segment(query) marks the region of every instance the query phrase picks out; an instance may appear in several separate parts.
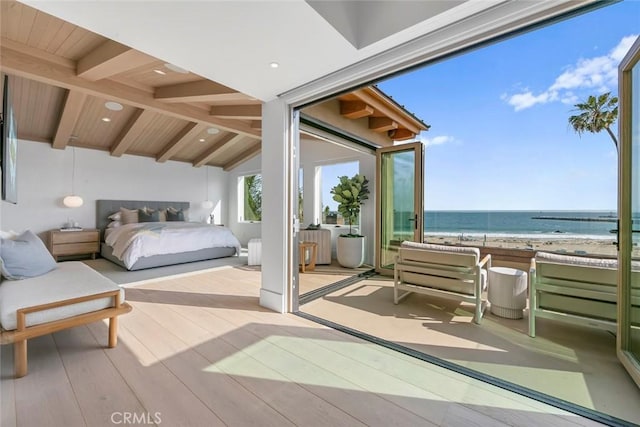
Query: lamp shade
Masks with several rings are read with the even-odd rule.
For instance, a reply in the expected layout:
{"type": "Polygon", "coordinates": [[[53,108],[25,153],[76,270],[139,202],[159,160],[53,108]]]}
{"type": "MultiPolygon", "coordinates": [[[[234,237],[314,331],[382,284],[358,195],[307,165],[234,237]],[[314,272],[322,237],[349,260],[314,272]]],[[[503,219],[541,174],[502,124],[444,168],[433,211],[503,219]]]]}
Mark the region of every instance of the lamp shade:
{"type": "Polygon", "coordinates": [[[202,203],[202,207],[205,209],[209,209],[213,208],[214,204],[213,201],[208,200],[203,202],[202,203]]]}
{"type": "Polygon", "coordinates": [[[83,205],[83,199],[79,196],[73,195],[69,195],[71,196],[66,196],[63,200],[63,204],[67,207],[74,208],[79,207],[83,205]]]}

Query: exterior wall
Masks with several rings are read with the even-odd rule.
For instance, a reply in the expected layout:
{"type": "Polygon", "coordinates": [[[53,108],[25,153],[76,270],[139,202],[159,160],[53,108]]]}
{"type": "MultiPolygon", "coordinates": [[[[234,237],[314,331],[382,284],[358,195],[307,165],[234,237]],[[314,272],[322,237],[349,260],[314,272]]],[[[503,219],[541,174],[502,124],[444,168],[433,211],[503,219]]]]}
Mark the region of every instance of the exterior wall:
{"type": "MultiPolygon", "coordinates": [[[[52,149],[47,143],[20,141],[18,147],[18,204],[0,203],[1,229],[20,231],[28,228],[37,233],[62,226],[70,217],[86,228],[95,227],[95,200],[101,199],[190,201],[191,205],[189,216],[192,221],[203,221],[209,213],[201,206],[207,194],[206,167],[196,168],[187,163],[170,161],[165,163],[158,163],[152,158],[125,155],[119,158],[113,157],[107,152],[89,149],[75,148],[75,192],[84,199],[84,205],[78,208],[67,208],[62,203],[63,198],[71,193],[73,153],[73,147],[62,150],[52,149]]],[[[215,223],[225,223],[227,216],[228,173],[217,167],[209,167],[209,199],[214,202],[215,223]]]]}

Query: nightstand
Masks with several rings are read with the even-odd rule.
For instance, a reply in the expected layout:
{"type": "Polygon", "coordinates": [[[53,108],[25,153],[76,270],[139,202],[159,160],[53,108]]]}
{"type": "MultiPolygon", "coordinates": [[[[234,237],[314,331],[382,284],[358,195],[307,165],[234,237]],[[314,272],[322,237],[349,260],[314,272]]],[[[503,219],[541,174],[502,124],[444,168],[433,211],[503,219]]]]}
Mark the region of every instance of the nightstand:
{"type": "Polygon", "coordinates": [[[99,250],[99,231],[96,229],[84,229],[80,231],[69,231],[51,230],[49,233],[48,244],[48,248],[56,261],[58,261],[58,257],[62,256],[91,255],[92,259],[95,259],[95,255],[99,250]]]}

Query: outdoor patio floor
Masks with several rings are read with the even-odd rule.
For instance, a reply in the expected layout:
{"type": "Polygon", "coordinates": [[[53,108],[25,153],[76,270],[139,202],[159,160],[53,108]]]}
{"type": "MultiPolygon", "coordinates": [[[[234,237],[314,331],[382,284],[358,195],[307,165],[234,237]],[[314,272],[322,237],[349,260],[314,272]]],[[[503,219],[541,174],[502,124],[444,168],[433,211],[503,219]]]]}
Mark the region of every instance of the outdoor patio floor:
{"type": "Polygon", "coordinates": [[[640,425],[640,391],[629,377],[615,355],[615,336],[609,332],[542,319],[537,321],[537,338],[528,337],[528,322],[526,309],[523,319],[511,320],[493,316],[487,307],[481,326],[472,322],[473,306],[455,301],[414,294],[395,306],[393,302],[393,281],[380,275],[348,286],[301,306],[300,311],[471,369],[588,408],[640,425]]]}

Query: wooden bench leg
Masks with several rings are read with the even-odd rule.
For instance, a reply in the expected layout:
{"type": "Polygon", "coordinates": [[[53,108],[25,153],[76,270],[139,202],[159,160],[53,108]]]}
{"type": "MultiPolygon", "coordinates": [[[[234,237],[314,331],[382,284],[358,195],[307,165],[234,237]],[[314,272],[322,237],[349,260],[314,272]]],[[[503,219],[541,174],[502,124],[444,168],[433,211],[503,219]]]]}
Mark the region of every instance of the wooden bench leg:
{"type": "Polygon", "coordinates": [[[15,377],[17,378],[24,377],[27,373],[27,340],[23,340],[14,342],[14,359],[15,377]]]}
{"type": "Polygon", "coordinates": [[[111,348],[115,347],[117,344],[117,336],[118,322],[118,318],[114,316],[114,317],[109,318],[109,338],[108,347],[111,348]]]}

